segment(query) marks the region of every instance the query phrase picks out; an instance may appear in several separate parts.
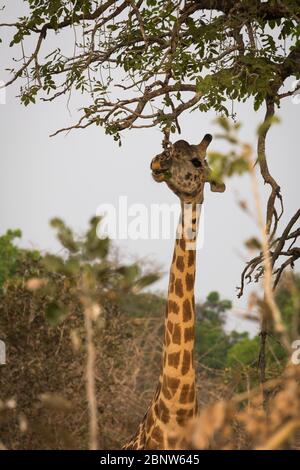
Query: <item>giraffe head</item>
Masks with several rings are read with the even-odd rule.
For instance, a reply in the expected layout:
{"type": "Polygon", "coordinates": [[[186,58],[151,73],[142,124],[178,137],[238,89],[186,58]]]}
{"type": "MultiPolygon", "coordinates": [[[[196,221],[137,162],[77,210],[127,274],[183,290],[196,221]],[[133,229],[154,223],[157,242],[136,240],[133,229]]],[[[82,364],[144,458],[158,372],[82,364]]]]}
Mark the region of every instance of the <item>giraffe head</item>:
{"type": "Polygon", "coordinates": [[[151,163],[152,176],[156,182],[165,182],[172,191],[179,197],[182,202],[189,203],[193,202],[202,203],[203,197],[204,183],[209,180],[212,191],[223,192],[225,189],[225,185],[216,183],[210,179],[210,171],[206,161],[206,150],[212,139],[211,134],[206,134],[199,145],[189,145],[185,140],[180,140],[174,143],[169,149],[154,157],[151,163]]]}

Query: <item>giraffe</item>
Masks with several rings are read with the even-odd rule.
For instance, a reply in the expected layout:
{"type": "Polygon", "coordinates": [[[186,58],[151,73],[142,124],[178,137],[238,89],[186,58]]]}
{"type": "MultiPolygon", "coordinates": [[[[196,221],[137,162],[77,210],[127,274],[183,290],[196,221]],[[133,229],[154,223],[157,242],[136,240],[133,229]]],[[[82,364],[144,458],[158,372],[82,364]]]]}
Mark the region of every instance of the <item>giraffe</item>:
{"type": "Polygon", "coordinates": [[[156,182],[165,182],[172,191],[179,197],[181,205],[181,217],[178,225],[173,258],[170,271],[165,323],[162,369],[157,389],[152,401],[135,435],[129,443],[122,448],[139,450],[144,449],[184,449],[186,445],[182,431],[187,424],[197,413],[197,401],[195,387],[195,369],[193,357],[194,345],[195,313],[194,291],[196,254],[196,242],[200,208],[203,201],[204,182],[209,182],[212,191],[223,192],[226,185],[212,180],[211,173],[206,161],[206,150],[212,139],[211,134],[206,134],[199,145],[191,145],[184,140],[180,140],[171,145],[169,149],[154,157],[151,163],[152,176],[156,182]]]}

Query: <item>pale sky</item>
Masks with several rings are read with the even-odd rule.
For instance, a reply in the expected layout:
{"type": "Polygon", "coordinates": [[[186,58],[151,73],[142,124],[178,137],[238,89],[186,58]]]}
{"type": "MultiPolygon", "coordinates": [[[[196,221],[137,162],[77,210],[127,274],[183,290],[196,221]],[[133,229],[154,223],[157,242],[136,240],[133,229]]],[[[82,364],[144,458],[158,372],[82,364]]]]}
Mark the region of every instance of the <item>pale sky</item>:
{"type": "MultiPolygon", "coordinates": [[[[123,144],[121,148],[100,129],[95,127],[49,139],[50,134],[58,128],[74,122],[78,116],[76,110],[82,103],[82,97],[73,95],[70,105],[70,115],[65,99],[51,103],[40,103],[24,108],[15,97],[19,89],[15,86],[7,90],[6,103],[0,106],[1,146],[0,171],[0,234],[11,228],[19,228],[23,231],[22,245],[43,250],[57,251],[59,246],[49,225],[49,219],[58,216],[81,234],[86,227],[88,220],[95,215],[98,205],[105,203],[117,204],[119,196],[128,196],[128,204],[135,203],[145,204],[148,208],[153,203],[175,204],[176,198],[164,184],[157,184],[152,179],[149,164],[154,155],[161,151],[161,133],[157,130],[151,129],[126,131],[123,135],[123,144]]],[[[247,287],[243,299],[237,300],[235,288],[239,283],[240,274],[249,255],[242,244],[257,232],[254,222],[236,206],[237,194],[243,199],[251,200],[249,176],[235,177],[226,181],[227,189],[224,194],[211,193],[207,187],[205,197],[204,246],[198,253],[196,298],[202,300],[212,290],[218,290],[222,297],[232,299],[235,309],[244,308],[253,286],[247,287]]],[[[281,186],[286,211],[282,220],[283,226],[299,207],[299,172],[300,168],[298,140],[300,107],[287,98],[278,113],[282,123],[273,127],[269,134],[267,148],[270,170],[281,186]]],[[[146,259],[159,265],[166,274],[155,288],[165,290],[167,286],[167,276],[172,256],[173,240],[123,240],[116,243],[127,260],[146,259]]],[[[214,123],[214,112],[206,113],[195,112],[187,115],[181,121],[182,133],[180,137],[191,143],[199,143],[205,133],[215,134],[218,130],[214,123]]],[[[264,112],[254,112],[251,103],[234,105],[238,120],[243,124],[241,135],[244,141],[255,144],[255,132],[264,112]]],[[[0,80],[6,81],[11,52],[5,43],[0,46],[1,61],[0,80]]],[[[252,327],[231,312],[229,326],[241,329],[252,327]]],[[[210,150],[222,150],[222,141],[213,140],[210,150]]],[[[0,21],[11,18],[13,5],[20,1],[10,2],[10,9],[0,21]]],[[[262,189],[262,195],[267,194],[266,190],[262,189]]],[[[9,38],[11,31],[5,31],[9,38]]]]}

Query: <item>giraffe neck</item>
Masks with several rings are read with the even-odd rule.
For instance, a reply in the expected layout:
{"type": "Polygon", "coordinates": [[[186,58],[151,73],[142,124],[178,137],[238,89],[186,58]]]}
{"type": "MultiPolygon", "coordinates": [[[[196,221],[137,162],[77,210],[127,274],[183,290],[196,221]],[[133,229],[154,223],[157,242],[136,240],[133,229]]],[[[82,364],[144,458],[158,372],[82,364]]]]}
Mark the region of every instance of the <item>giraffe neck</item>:
{"type": "Polygon", "coordinates": [[[196,257],[196,246],[197,228],[199,216],[199,206],[194,205],[182,205],[182,216],[178,228],[178,238],[176,239],[173,258],[170,273],[168,295],[166,311],[162,375],[160,396],[165,400],[170,416],[180,425],[184,425],[187,420],[194,415],[196,407],[194,353],[195,319],[195,307],[194,292],[196,257]]]}
{"type": "Polygon", "coordinates": [[[168,294],[166,311],[162,370],[156,394],[134,438],[125,448],[130,449],[184,449],[182,430],[188,421],[196,415],[197,409],[195,386],[195,370],[193,357],[194,352],[195,314],[194,289],[195,275],[197,227],[200,209],[199,205],[194,205],[188,209],[183,204],[181,218],[177,231],[181,236],[176,239],[173,258],[170,273],[168,294]]]}

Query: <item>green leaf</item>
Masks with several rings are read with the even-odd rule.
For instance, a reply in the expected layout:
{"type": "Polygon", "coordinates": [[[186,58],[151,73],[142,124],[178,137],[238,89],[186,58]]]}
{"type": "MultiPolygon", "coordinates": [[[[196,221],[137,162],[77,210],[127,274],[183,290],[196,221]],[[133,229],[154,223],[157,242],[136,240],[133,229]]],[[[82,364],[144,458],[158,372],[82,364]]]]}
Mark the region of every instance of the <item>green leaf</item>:
{"type": "Polygon", "coordinates": [[[218,292],[217,291],[213,291],[209,293],[207,297],[207,301],[212,303],[216,303],[219,302],[220,298],[220,296],[218,292]]]}
{"type": "Polygon", "coordinates": [[[261,242],[255,237],[253,237],[249,239],[245,242],[245,245],[248,249],[253,250],[261,250],[262,248],[261,242]]]}
{"type": "Polygon", "coordinates": [[[134,292],[136,292],[136,293],[158,281],[161,277],[162,276],[158,273],[152,273],[141,277],[136,281],[133,287],[134,292]]]}
{"type": "Polygon", "coordinates": [[[54,255],[48,254],[43,258],[42,262],[46,269],[48,269],[50,271],[60,273],[64,272],[64,262],[61,257],[54,255]]]}
{"type": "Polygon", "coordinates": [[[50,325],[55,326],[59,324],[67,315],[68,312],[67,309],[56,302],[52,302],[47,305],[46,310],[46,319],[50,325]]]}
{"type": "Polygon", "coordinates": [[[88,259],[94,259],[98,258],[103,259],[108,255],[110,245],[110,241],[107,237],[105,238],[99,238],[97,231],[100,226],[101,221],[101,217],[93,217],[90,222],[90,228],[86,234],[85,241],[85,248],[88,259]]]}
{"type": "Polygon", "coordinates": [[[126,266],[122,266],[116,271],[120,274],[121,274],[124,280],[127,285],[132,284],[140,274],[140,269],[138,265],[136,264],[132,264],[134,265],[126,266]]]}
{"type": "Polygon", "coordinates": [[[74,239],[74,237],[71,229],[65,225],[63,221],[62,220],[58,218],[53,218],[50,223],[52,227],[56,228],[58,232],[58,238],[64,247],[70,251],[71,253],[75,253],[79,251],[79,245],[74,239]]]}

